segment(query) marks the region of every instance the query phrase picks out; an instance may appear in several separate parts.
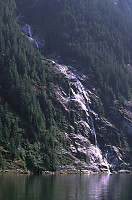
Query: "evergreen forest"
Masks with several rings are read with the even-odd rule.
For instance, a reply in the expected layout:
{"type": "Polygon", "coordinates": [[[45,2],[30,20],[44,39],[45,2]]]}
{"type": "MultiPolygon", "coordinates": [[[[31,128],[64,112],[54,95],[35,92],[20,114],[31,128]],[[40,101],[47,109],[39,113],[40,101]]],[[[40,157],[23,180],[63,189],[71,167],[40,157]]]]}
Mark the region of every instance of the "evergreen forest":
{"type": "Polygon", "coordinates": [[[54,92],[54,87],[55,83],[62,87],[67,95],[69,94],[69,84],[67,79],[65,79],[63,74],[56,73],[54,70],[54,63],[47,59],[51,55],[58,57],[60,62],[73,66],[87,75],[89,80],[98,88],[100,98],[102,102],[108,103],[107,101],[108,97],[112,103],[118,100],[121,103],[132,98],[132,77],[128,67],[132,65],[132,23],[131,16],[125,14],[122,9],[115,7],[110,0],[37,0],[0,0],[0,169],[12,169],[16,168],[29,169],[35,172],[47,170],[55,171],[59,164],[58,160],[63,160],[62,155],[58,154],[62,145],[67,149],[69,145],[62,138],[64,132],[68,132],[70,120],[68,115],[57,102],[54,92]],[[45,40],[45,46],[39,51],[33,46],[26,35],[22,32],[20,27],[16,21],[16,17],[20,14],[24,16],[23,20],[31,25],[34,31],[38,33],[45,40]]]}
{"type": "MultiPolygon", "coordinates": [[[[132,63],[132,49],[131,45],[132,41],[132,22],[131,17],[126,14],[124,1],[120,1],[119,8],[114,5],[112,1],[108,0],[60,0],[53,0],[49,1],[45,0],[40,0],[36,1],[32,0],[27,1],[25,0],[21,1],[17,0],[19,9],[21,13],[26,19],[34,28],[45,40],[45,47],[41,52],[46,56],[50,54],[55,54],[61,57],[62,61],[66,63],[81,69],[90,77],[91,73],[95,78],[104,95],[117,100],[124,101],[124,98],[131,99],[132,91],[132,83],[130,74],[127,69],[127,65],[132,63]]],[[[126,0],[127,5],[132,6],[131,2],[126,0]]]]}

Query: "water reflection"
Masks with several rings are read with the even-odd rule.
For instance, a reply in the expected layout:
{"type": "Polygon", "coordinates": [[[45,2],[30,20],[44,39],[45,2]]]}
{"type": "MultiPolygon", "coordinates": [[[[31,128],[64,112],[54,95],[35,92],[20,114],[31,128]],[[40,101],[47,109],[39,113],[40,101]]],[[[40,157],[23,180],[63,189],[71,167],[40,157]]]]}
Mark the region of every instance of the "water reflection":
{"type": "Polygon", "coordinates": [[[131,200],[132,198],[131,186],[132,182],[132,174],[121,174],[113,175],[109,174],[95,175],[67,175],[45,176],[40,176],[18,175],[0,174],[0,200],[131,200]]]}

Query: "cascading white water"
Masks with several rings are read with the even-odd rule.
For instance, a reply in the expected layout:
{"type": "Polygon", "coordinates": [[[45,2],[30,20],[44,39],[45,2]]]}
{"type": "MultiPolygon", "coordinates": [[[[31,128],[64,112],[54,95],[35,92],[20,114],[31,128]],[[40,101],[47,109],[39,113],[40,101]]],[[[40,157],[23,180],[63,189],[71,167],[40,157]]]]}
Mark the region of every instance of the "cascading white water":
{"type": "MultiPolygon", "coordinates": [[[[79,142],[79,145],[77,140],[78,148],[77,146],[77,151],[82,152],[88,156],[90,160],[90,165],[94,168],[99,170],[99,166],[102,166],[104,171],[105,171],[110,174],[110,168],[106,158],[103,157],[102,152],[98,146],[96,134],[94,126],[94,122],[92,116],[92,112],[89,105],[89,96],[90,92],[89,90],[89,94],[88,94],[86,89],[81,82],[81,80],[84,80],[83,75],[78,75],[77,72],[74,68],[63,65],[56,63],[56,64],[55,68],[60,72],[64,74],[69,81],[70,83],[70,96],[69,98],[66,94],[62,93],[61,89],[57,90],[56,93],[58,99],[64,107],[70,111],[76,112],[78,119],[77,118],[77,123],[79,124],[83,123],[85,128],[89,130],[86,133],[86,141],[87,139],[87,135],[89,132],[90,128],[89,123],[89,119],[91,123],[91,128],[94,134],[95,141],[95,145],[89,144],[86,149],[86,147],[85,146],[81,146],[79,142]],[[85,113],[84,118],[82,117],[83,113],[85,113]],[[80,111],[84,111],[85,112],[80,112],[80,111]]],[[[81,136],[81,131],[78,136],[78,138],[85,137],[81,136]]],[[[54,64],[55,62],[51,60],[54,64]]]]}
{"type": "Polygon", "coordinates": [[[83,104],[83,101],[81,101],[81,96],[79,99],[78,95],[79,96],[78,92],[77,94],[75,94],[74,90],[73,93],[74,97],[76,96],[76,99],[78,98],[78,103],[79,101],[82,105],[82,109],[86,111],[86,109],[88,110],[90,119],[91,120],[91,124],[94,135],[95,141],[95,147],[93,146],[89,147],[88,152],[88,154],[91,160],[91,162],[95,162],[95,160],[94,156],[95,156],[97,160],[98,159],[100,163],[102,163],[105,167],[106,165],[107,171],[107,173],[110,173],[110,170],[109,165],[106,159],[104,157],[103,159],[102,153],[98,146],[96,133],[95,131],[94,124],[92,116],[92,113],[89,105],[89,101],[86,91],[85,87],[83,85],[79,79],[79,76],[75,74],[74,75],[72,74],[74,81],[75,84],[76,82],[76,86],[80,94],[81,93],[82,93],[85,101],[85,104],[83,104]]]}
{"type": "Polygon", "coordinates": [[[83,110],[89,109],[88,110],[91,122],[92,128],[94,134],[95,142],[95,147],[97,147],[98,146],[96,133],[95,131],[94,124],[92,116],[91,111],[89,104],[88,98],[86,93],[86,89],[85,88],[79,79],[80,79],[79,75],[77,74],[73,68],[71,69],[73,70],[69,70],[69,68],[64,65],[60,65],[56,63],[60,71],[65,74],[67,78],[71,80],[72,83],[73,81],[74,85],[76,82],[76,87],[77,87],[79,92],[77,95],[72,89],[72,98],[76,98],[76,100],[80,103],[83,110]],[[85,104],[83,104],[82,100],[79,93],[82,93],[83,95],[84,101],[85,99],[85,104]]]}
{"type": "Polygon", "coordinates": [[[81,82],[79,80],[81,88],[83,93],[83,95],[85,99],[86,104],[88,109],[91,122],[92,128],[94,133],[95,141],[95,145],[97,148],[97,138],[94,126],[93,117],[92,119],[91,111],[88,100],[88,97],[87,97],[85,89],[81,82]]]}

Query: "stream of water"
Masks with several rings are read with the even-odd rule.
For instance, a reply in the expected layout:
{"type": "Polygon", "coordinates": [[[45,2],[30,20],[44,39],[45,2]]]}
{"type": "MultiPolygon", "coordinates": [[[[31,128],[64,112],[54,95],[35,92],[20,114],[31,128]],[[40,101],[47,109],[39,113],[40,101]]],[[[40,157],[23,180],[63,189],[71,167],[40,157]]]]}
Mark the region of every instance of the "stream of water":
{"type": "Polygon", "coordinates": [[[84,87],[80,81],[79,81],[82,89],[83,95],[85,99],[86,104],[88,109],[90,118],[93,131],[95,139],[95,144],[96,148],[98,143],[97,142],[97,138],[94,126],[93,118],[92,117],[91,110],[89,104],[87,95],[84,87]]]}
{"type": "Polygon", "coordinates": [[[36,45],[37,48],[39,48],[38,42],[34,39],[32,35],[31,28],[29,25],[30,24],[25,24],[24,28],[23,26],[23,31],[32,38],[32,39],[36,45]]]}
{"type": "Polygon", "coordinates": [[[72,95],[70,97],[71,101],[74,98],[80,105],[81,103],[82,110],[85,110],[87,115],[87,109],[88,111],[91,123],[91,126],[94,134],[95,142],[95,147],[97,147],[98,146],[96,133],[95,131],[94,122],[92,117],[92,113],[89,105],[89,102],[87,94],[86,89],[82,83],[81,84],[80,78],[75,69],[73,68],[69,69],[71,68],[64,65],[61,65],[57,64],[58,68],[60,71],[60,72],[64,73],[69,80],[70,80],[72,86],[73,84],[77,89],[75,92],[71,87],[72,95]],[[83,98],[82,100],[82,95],[80,94],[83,94],[83,98]]]}
{"type": "MultiPolygon", "coordinates": [[[[35,44],[38,50],[39,46],[39,45],[36,39],[33,37],[30,25],[23,22],[22,21],[23,26],[22,27],[23,32],[30,37],[35,44]]],[[[21,17],[22,17],[20,13],[16,18],[16,21],[19,22],[21,17]]]]}

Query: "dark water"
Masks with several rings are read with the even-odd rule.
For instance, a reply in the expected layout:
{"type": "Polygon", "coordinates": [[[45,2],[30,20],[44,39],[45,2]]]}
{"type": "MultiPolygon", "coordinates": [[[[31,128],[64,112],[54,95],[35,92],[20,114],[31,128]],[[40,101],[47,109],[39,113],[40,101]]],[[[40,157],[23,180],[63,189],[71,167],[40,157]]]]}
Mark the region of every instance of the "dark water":
{"type": "Polygon", "coordinates": [[[28,175],[18,175],[4,174],[0,174],[0,200],[132,200],[132,174],[123,174],[111,175],[107,174],[97,175],[57,175],[53,176],[49,175],[38,176],[28,175]]]}

